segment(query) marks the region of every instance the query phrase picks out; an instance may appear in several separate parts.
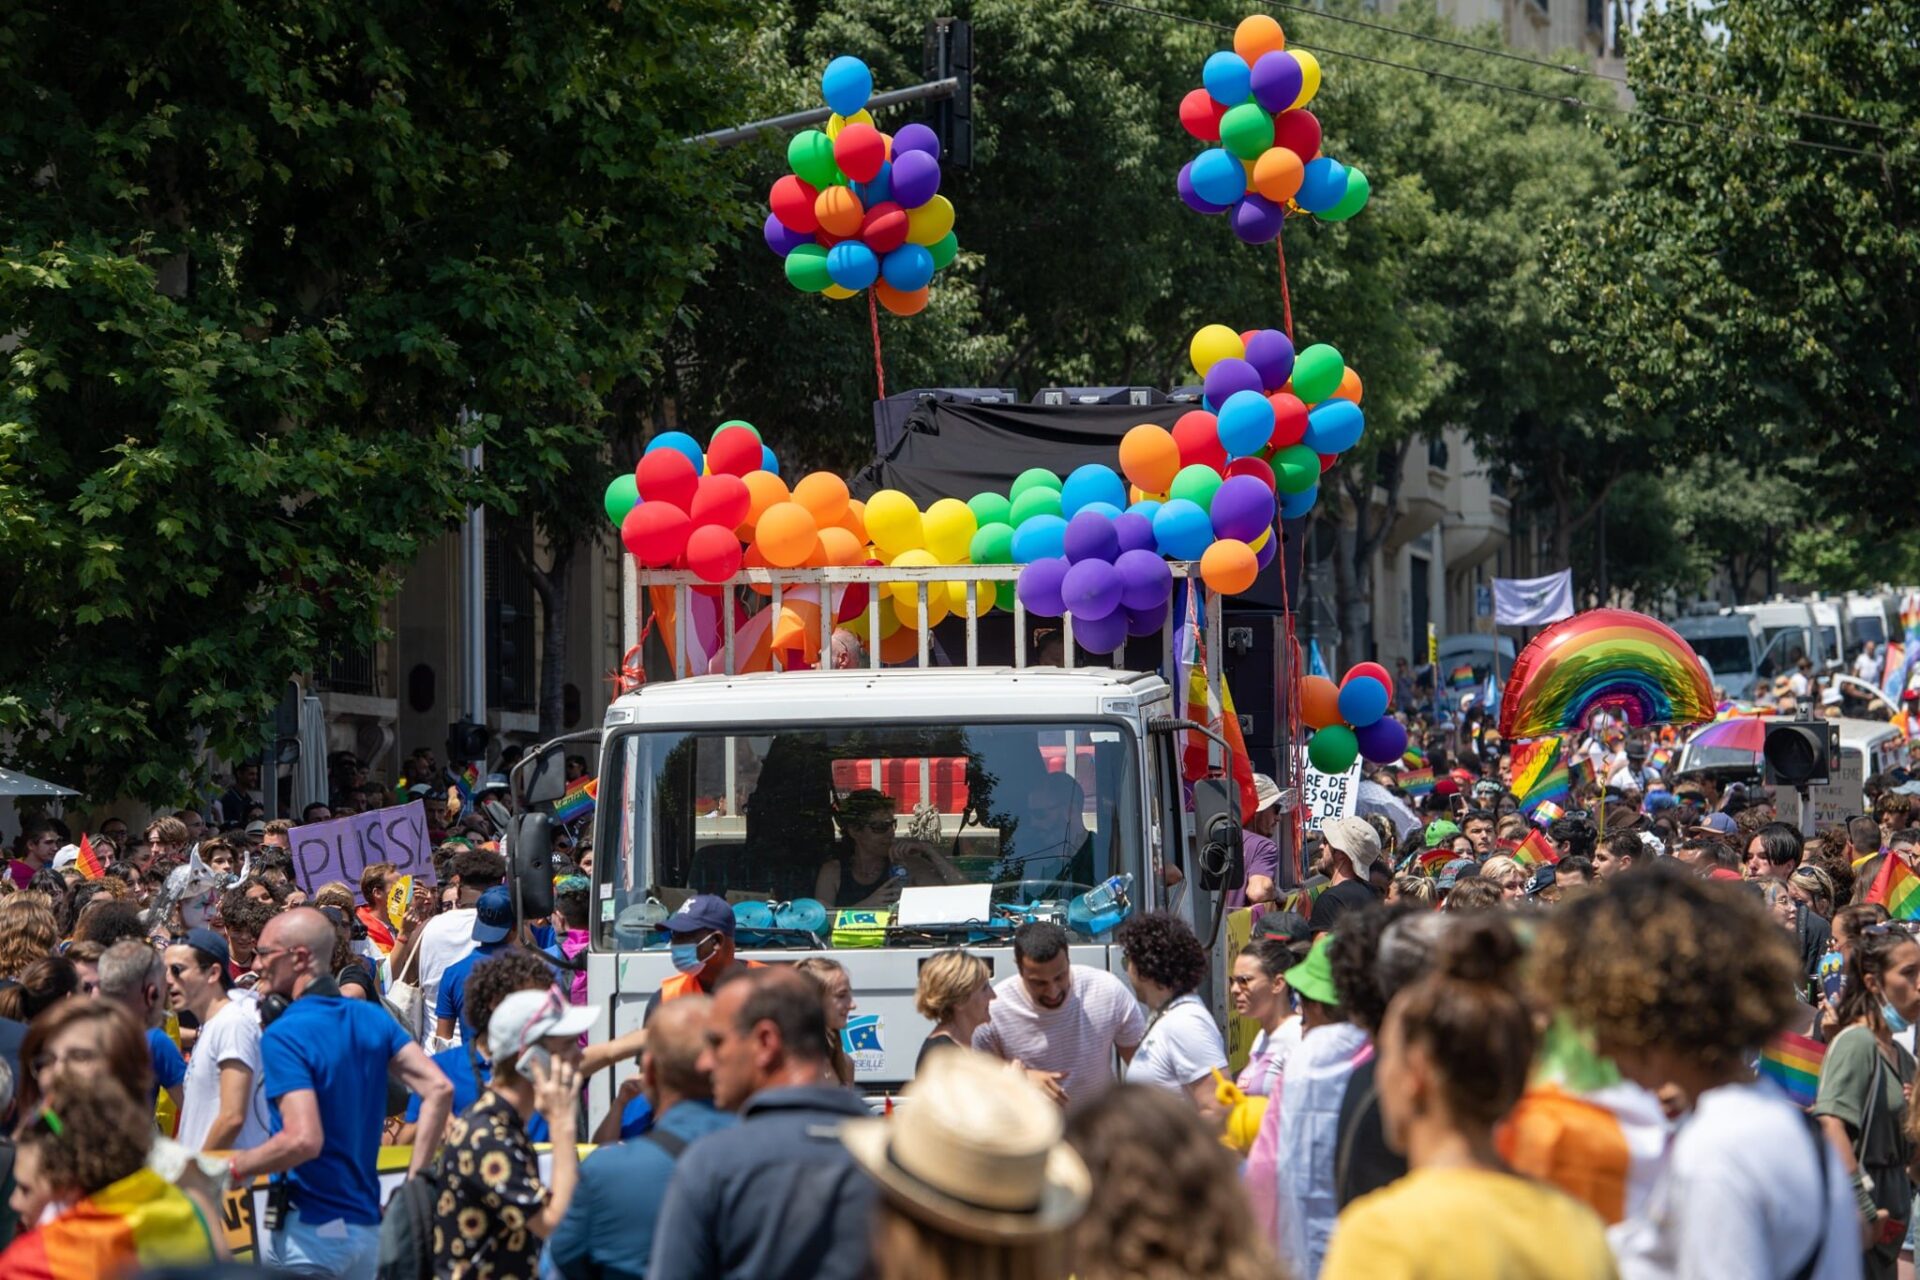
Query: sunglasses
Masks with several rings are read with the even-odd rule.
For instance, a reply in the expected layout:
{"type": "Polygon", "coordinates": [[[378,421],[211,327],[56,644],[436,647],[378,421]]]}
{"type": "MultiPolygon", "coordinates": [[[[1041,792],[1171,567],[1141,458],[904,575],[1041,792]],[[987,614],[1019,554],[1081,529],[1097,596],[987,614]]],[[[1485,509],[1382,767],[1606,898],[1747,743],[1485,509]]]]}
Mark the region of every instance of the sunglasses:
{"type": "Polygon", "coordinates": [[[1912,936],[1920,931],[1920,921],[1889,921],[1867,926],[1860,931],[1862,935],[1875,937],[1901,934],[1912,936]]]}

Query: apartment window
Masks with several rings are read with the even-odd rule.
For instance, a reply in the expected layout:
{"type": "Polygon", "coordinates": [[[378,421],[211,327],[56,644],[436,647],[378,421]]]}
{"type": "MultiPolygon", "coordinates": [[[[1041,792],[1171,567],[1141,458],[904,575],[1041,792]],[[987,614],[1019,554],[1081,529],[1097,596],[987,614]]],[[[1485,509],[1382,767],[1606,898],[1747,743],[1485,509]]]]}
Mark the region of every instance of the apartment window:
{"type": "Polygon", "coordinates": [[[532,530],[489,514],[485,559],[485,609],[488,706],[510,712],[534,711],[537,695],[535,667],[535,610],[532,586],[514,550],[516,543],[531,554],[532,530]]]}
{"type": "Polygon", "coordinates": [[[1429,439],[1427,451],[1429,467],[1445,471],[1449,464],[1449,450],[1443,438],[1436,437],[1429,439]]]}

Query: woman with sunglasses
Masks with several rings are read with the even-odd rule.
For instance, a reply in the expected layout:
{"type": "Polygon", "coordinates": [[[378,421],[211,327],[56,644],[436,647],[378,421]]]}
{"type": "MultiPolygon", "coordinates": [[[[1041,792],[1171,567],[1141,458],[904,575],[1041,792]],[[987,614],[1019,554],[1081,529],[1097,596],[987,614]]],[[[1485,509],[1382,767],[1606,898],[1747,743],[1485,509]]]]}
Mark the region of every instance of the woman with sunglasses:
{"type": "Polygon", "coordinates": [[[851,792],[833,811],[844,837],[818,874],[814,897],[837,909],[886,909],[898,900],[900,889],[911,886],[964,884],[968,880],[943,855],[925,842],[897,838],[893,798],[871,789],[851,792]]]}

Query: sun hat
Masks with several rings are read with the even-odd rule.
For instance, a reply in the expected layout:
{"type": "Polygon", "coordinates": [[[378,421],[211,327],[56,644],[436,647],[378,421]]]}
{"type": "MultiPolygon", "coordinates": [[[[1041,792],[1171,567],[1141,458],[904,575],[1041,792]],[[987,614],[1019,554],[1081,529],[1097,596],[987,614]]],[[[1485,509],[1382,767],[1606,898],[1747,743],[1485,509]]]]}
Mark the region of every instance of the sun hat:
{"type": "Polygon", "coordinates": [[[1280,789],[1271,777],[1264,774],[1254,773],[1253,780],[1255,801],[1254,812],[1262,812],[1278,803],[1281,797],[1280,789]]]}
{"type": "Polygon", "coordinates": [[[989,1242],[1025,1240],[1061,1232],[1081,1218],[1091,1198],[1091,1177],[1083,1159],[1065,1140],[1062,1111],[1033,1086],[1009,1074],[1006,1066],[969,1050],[932,1055],[901,1095],[901,1104],[890,1118],[853,1119],[842,1126],[838,1136],[850,1154],[903,1214],[960,1236],[989,1242]]]}
{"type": "Polygon", "coordinates": [[[1323,839],[1331,849],[1347,855],[1353,864],[1356,876],[1363,880],[1367,878],[1373,865],[1381,856],[1379,835],[1367,821],[1354,817],[1341,817],[1326,822],[1322,828],[1323,839]]]}
{"type": "Polygon", "coordinates": [[[496,1005],[487,1027],[488,1056],[492,1062],[512,1062],[522,1053],[549,1037],[576,1037],[588,1031],[599,1021],[602,1007],[593,1005],[573,1005],[557,986],[545,990],[531,989],[512,992],[496,1005]]]}
{"type": "Polygon", "coordinates": [[[1305,998],[1327,1005],[1338,1005],[1340,1001],[1333,980],[1329,953],[1334,934],[1326,933],[1315,941],[1305,960],[1285,971],[1282,976],[1289,988],[1305,998]]]}

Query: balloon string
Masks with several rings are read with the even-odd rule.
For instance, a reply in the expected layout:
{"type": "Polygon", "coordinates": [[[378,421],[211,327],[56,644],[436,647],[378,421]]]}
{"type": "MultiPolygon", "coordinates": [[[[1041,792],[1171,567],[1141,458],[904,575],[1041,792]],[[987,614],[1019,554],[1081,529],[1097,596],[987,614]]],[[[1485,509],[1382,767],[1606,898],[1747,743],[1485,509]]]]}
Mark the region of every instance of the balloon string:
{"type": "Polygon", "coordinates": [[[879,400],[885,400],[887,394],[882,356],[880,332],[877,316],[877,302],[875,290],[870,287],[868,291],[870,320],[873,341],[874,357],[879,400]]]}
{"type": "Polygon", "coordinates": [[[1287,271],[1284,249],[1284,220],[1283,230],[1275,239],[1283,307],[1283,318],[1287,335],[1290,342],[1294,340],[1294,329],[1291,310],[1287,271]]]}
{"type": "MultiPolygon", "coordinates": [[[[1295,614],[1290,598],[1283,520],[1277,516],[1272,535],[1283,539],[1276,558],[1279,570],[1285,633],[1285,651],[1281,682],[1287,690],[1287,751],[1297,752],[1302,734],[1300,710],[1303,693],[1304,664],[1295,629],[1295,614]]],[[[1283,306],[1283,319],[1289,342],[1295,338],[1284,246],[1284,218],[1281,233],[1275,237],[1277,260],[1283,306]]],[[[1304,831],[1305,807],[1297,800],[1290,814],[1293,837],[1292,853],[1296,882],[1303,878],[1299,862],[1304,831]]],[[[1301,785],[1296,754],[1290,762],[1291,779],[1297,795],[1301,785]]]]}

